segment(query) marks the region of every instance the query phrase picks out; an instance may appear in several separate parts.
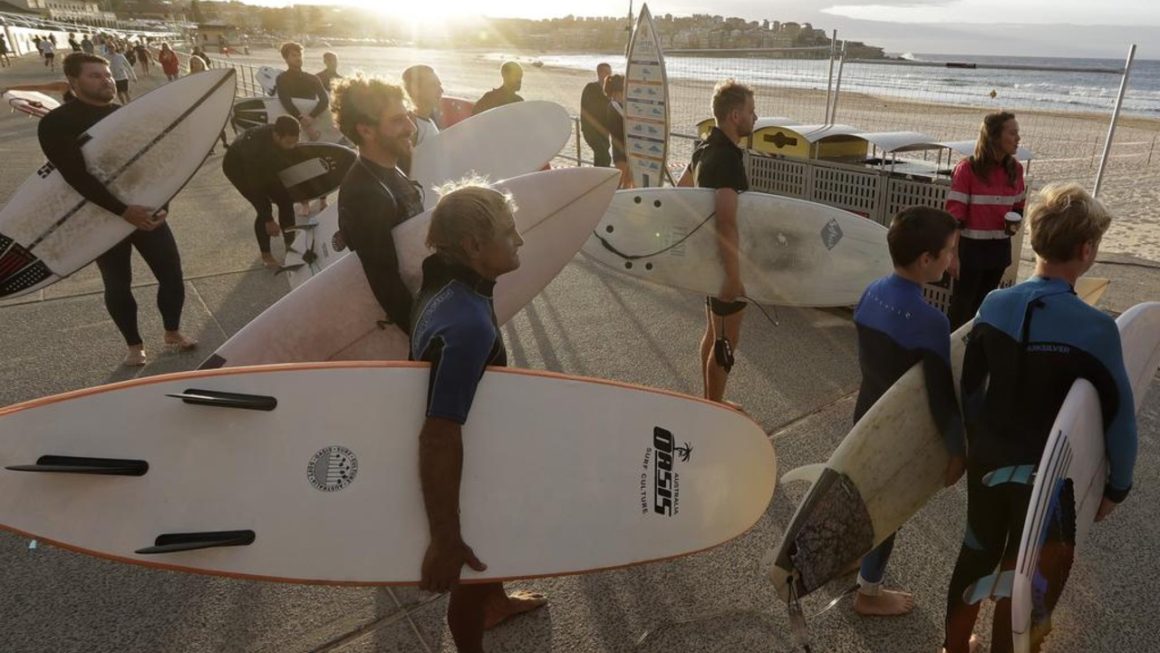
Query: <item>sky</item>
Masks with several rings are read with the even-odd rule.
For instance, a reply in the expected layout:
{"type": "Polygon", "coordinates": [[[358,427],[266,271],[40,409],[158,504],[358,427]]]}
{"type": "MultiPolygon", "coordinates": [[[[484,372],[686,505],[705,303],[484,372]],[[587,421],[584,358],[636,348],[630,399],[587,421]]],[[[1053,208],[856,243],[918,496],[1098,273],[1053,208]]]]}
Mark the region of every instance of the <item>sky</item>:
{"type": "MultiPolygon", "coordinates": [[[[715,0],[671,0],[649,3],[653,15],[706,13],[754,19],[806,22],[827,30],[838,29],[840,38],[865,41],[894,53],[986,54],[1032,56],[1123,58],[1131,42],[1139,44],[1138,57],[1160,59],[1160,2],[1154,0],[715,0]]],[[[627,14],[628,0],[588,0],[576,7],[538,0],[442,0],[438,2],[419,2],[368,0],[306,0],[310,3],[384,8],[414,21],[434,23],[454,14],[499,17],[551,18],[572,11],[580,15],[607,16],[627,14]]],[[[254,4],[277,5],[294,4],[285,0],[245,0],[254,4]]]]}

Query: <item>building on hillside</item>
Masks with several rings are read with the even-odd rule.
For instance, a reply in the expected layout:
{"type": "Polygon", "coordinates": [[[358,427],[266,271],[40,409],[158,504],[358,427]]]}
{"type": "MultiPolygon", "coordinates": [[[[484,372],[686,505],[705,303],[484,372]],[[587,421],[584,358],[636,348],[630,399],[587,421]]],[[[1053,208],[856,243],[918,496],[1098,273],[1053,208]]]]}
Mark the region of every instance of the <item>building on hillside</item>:
{"type": "Polygon", "coordinates": [[[102,11],[99,4],[95,1],[73,0],[6,0],[6,3],[21,9],[34,12],[41,16],[52,20],[100,26],[114,26],[118,18],[114,13],[102,11]]]}

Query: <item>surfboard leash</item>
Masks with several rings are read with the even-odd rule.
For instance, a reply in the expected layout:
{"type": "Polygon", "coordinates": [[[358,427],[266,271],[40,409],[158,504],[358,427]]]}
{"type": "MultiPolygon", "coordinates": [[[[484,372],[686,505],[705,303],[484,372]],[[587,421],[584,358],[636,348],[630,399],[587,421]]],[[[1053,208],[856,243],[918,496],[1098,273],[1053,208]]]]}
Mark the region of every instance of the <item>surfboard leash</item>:
{"type": "Polygon", "coordinates": [[[622,252],[600,235],[597,231],[593,230],[593,235],[601,244],[605,249],[617,256],[629,261],[633,261],[658,256],[676,248],[682,244],[709,222],[716,215],[716,211],[712,211],[704,220],[682,237],[673,243],[657,251],[646,254],[629,254],[622,252]]]}

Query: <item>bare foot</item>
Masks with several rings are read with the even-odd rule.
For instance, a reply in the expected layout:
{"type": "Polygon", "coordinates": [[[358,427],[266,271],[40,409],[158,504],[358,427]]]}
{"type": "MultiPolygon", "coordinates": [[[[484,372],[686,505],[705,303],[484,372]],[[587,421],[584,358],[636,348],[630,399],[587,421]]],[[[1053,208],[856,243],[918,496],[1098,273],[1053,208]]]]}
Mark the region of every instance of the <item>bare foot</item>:
{"type": "Polygon", "coordinates": [[[499,600],[489,600],[485,606],[484,628],[489,631],[511,617],[538,609],[547,603],[547,599],[544,595],[521,590],[512,593],[499,600]]]}
{"type": "MultiPolygon", "coordinates": [[[[980,641],[976,635],[972,634],[969,641],[969,653],[976,653],[980,645],[980,641]]],[[[940,649],[941,653],[947,653],[947,649],[945,648],[940,649]]]]}
{"type": "Polygon", "coordinates": [[[914,607],[913,597],[911,593],[882,589],[878,595],[868,595],[861,592],[857,592],[854,603],[854,610],[859,614],[865,616],[896,616],[909,613],[914,607]]]}
{"type": "Polygon", "coordinates": [[[269,253],[264,253],[261,255],[261,259],[264,265],[268,268],[278,270],[276,269],[280,269],[281,265],[277,259],[273,255],[269,253]]]}
{"type": "Polygon", "coordinates": [[[189,351],[193,350],[197,347],[198,342],[185,336],[179,331],[166,331],[164,338],[164,342],[171,350],[180,351],[189,351]]]}

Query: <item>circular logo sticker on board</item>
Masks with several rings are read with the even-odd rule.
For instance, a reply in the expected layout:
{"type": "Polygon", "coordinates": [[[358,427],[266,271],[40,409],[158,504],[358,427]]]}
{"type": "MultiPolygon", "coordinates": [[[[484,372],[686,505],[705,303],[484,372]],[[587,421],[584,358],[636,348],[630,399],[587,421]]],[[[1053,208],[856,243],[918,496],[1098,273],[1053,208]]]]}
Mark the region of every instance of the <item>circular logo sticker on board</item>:
{"type": "Polygon", "coordinates": [[[345,447],[334,445],[323,449],[314,454],[308,464],[307,475],[312,486],[321,491],[330,492],[342,490],[352,483],[358,471],[358,461],[353,452],[345,447]]]}

